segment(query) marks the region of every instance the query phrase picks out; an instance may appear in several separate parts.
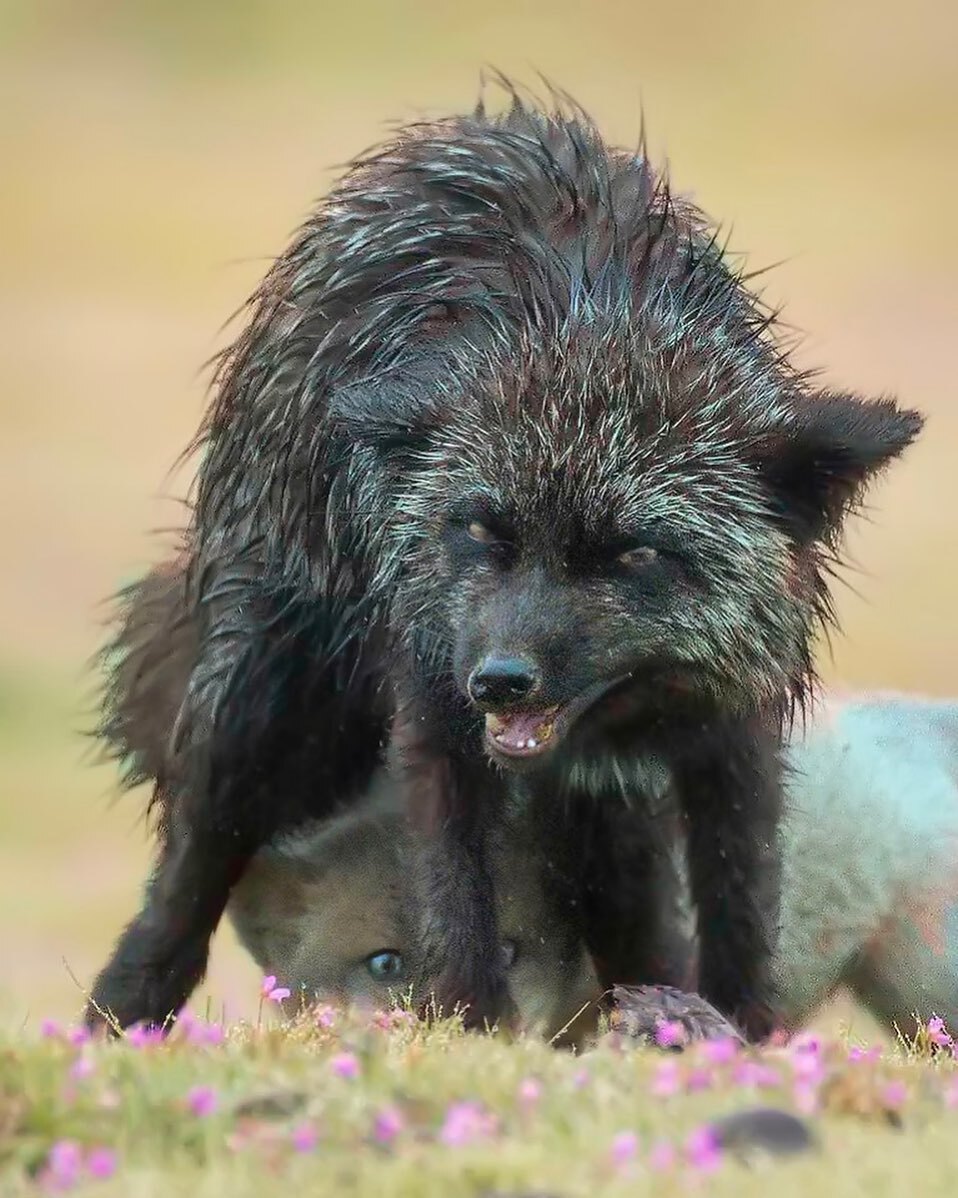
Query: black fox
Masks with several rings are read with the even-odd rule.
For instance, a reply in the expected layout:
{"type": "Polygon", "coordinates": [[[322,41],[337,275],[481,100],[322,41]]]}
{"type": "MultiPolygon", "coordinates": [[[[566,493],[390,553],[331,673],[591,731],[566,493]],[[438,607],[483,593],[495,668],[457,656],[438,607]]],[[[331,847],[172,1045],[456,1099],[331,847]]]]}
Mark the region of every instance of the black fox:
{"type": "MultiPolygon", "coordinates": [[[[878,1020],[910,1032],[913,1017],[944,1016],[950,1027],[958,1029],[958,702],[901,694],[829,694],[804,730],[794,729],[785,748],[786,798],[781,834],[783,873],[781,929],[775,963],[781,1019],[789,1030],[800,1027],[841,983],[847,986],[878,1020]]],[[[415,897],[409,892],[409,868],[415,849],[405,830],[395,784],[380,768],[369,792],[339,815],[286,833],[258,852],[232,894],[227,910],[241,941],[262,968],[293,989],[292,1005],[311,997],[389,1004],[390,993],[406,994],[419,975],[415,897]]],[[[509,987],[523,1026],[554,1035],[569,1024],[568,1040],[581,1041],[593,1025],[600,989],[580,940],[575,909],[545,884],[556,866],[535,812],[522,811],[509,820],[491,855],[509,987]]],[[[182,609],[182,575],[174,561],[147,574],[129,593],[122,633],[112,739],[136,776],[156,776],[195,655],[196,636],[182,609]]],[[[659,893],[672,900],[670,949],[685,986],[695,987],[694,924],[682,878],[685,872],[678,839],[663,847],[676,872],[664,871],[659,893]]]]}
{"type": "Polygon", "coordinates": [[[473,115],[414,126],[355,164],[279,259],[255,296],[249,325],[220,363],[215,396],[197,443],[203,450],[189,539],[188,604],[198,620],[198,649],[164,776],[165,835],[144,903],[94,987],[88,1018],[108,1008],[119,1022],[160,1021],[179,1008],[205,969],[210,936],[253,853],[276,834],[363,792],[385,748],[414,825],[426,838],[420,873],[426,970],[441,1005],[466,1004],[471,1023],[509,1016],[488,861],[488,839],[506,802],[553,802],[557,829],[589,827],[616,854],[621,837],[602,831],[626,803],[634,816],[627,846],[628,902],[609,885],[596,886],[584,929],[604,982],[654,971],[655,869],[646,867],[644,799],[651,775],[665,771],[687,822],[690,881],[698,915],[701,994],[760,1037],[772,1026],[782,728],[812,686],[811,636],[830,611],[827,580],[845,517],[871,476],[904,449],[922,425],[918,413],[821,390],[791,365],[773,320],[728,261],[702,214],[674,196],[643,155],[611,149],[572,104],[544,112],[516,98],[506,116],[473,115]]]}

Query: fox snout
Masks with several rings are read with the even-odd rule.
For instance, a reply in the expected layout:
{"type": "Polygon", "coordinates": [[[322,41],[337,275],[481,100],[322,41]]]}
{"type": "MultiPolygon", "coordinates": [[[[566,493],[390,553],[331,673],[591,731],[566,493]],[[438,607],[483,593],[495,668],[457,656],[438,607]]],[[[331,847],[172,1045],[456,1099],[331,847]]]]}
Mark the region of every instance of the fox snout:
{"type": "Polygon", "coordinates": [[[534,698],[541,688],[541,672],[532,661],[524,657],[490,655],[482,659],[470,673],[467,682],[467,693],[474,705],[483,712],[492,713],[510,711],[527,703],[534,698]]]}

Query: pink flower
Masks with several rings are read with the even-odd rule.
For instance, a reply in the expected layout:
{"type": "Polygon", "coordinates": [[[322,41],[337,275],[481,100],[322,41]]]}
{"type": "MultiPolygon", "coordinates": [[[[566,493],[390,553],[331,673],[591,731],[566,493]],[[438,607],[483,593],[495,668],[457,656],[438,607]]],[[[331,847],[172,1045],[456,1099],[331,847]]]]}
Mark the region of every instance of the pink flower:
{"type": "Polygon", "coordinates": [[[660,1047],[672,1047],[684,1044],[686,1039],[686,1033],[683,1025],[678,1021],[663,1020],[658,1020],[655,1035],[655,1042],[660,1047]]]}
{"type": "Polygon", "coordinates": [[[687,1093],[694,1093],[703,1091],[711,1088],[713,1081],[712,1074],[710,1070],[702,1068],[693,1068],[688,1074],[686,1078],[685,1087],[687,1093]]]}
{"type": "Polygon", "coordinates": [[[945,1090],[943,1095],[945,1104],[948,1109],[958,1109],[958,1080],[950,1084],[945,1090]]]}
{"type": "Polygon", "coordinates": [[[105,1147],[98,1147],[90,1150],[87,1157],[86,1166],[90,1175],[99,1180],[105,1180],[112,1176],[116,1169],[116,1154],[112,1149],[105,1147]]]}
{"type": "Polygon", "coordinates": [[[572,1076],[572,1085],[574,1089],[581,1089],[589,1083],[590,1079],[590,1075],[586,1069],[580,1069],[572,1076]]]}
{"type": "Polygon", "coordinates": [[[685,1144],[685,1153],[689,1164],[694,1168],[704,1172],[710,1172],[715,1170],[721,1162],[721,1151],[713,1129],[709,1127],[703,1127],[691,1133],[685,1144]]]}
{"type": "Polygon", "coordinates": [[[218,1100],[215,1090],[209,1086],[198,1086],[191,1089],[187,1095],[187,1104],[192,1113],[198,1117],[206,1117],[214,1114],[218,1106],[218,1100]]]}
{"type": "Polygon", "coordinates": [[[797,1079],[809,1085],[819,1085],[824,1078],[826,1071],[824,1064],[818,1056],[810,1053],[802,1053],[792,1058],[791,1062],[793,1075],[797,1079]]]}
{"type": "Polygon", "coordinates": [[[162,1029],[157,1027],[146,1027],[142,1024],[134,1024],[125,1031],[125,1040],[130,1046],[139,1049],[155,1046],[163,1043],[164,1037],[162,1029]]]}
{"type": "Polygon", "coordinates": [[[80,1080],[88,1078],[94,1073],[95,1069],[94,1061],[88,1056],[81,1054],[75,1060],[69,1072],[70,1077],[76,1080],[80,1080]]]}
{"type": "Polygon", "coordinates": [[[722,1065],[730,1063],[736,1059],[740,1050],[738,1042],[733,1037],[724,1037],[716,1039],[705,1041],[700,1045],[699,1052],[708,1062],[714,1065],[722,1065]]]}
{"type": "Polygon", "coordinates": [[[633,1160],[638,1151],[638,1137],[633,1131],[622,1131],[615,1136],[612,1142],[610,1153],[613,1164],[620,1168],[633,1160]]]}
{"type": "Polygon", "coordinates": [[[373,1014],[372,1021],[375,1026],[385,1031],[391,1031],[398,1027],[409,1026],[416,1022],[416,1017],[412,1012],[396,1008],[385,1011],[378,1011],[373,1014]]]}
{"type": "Polygon", "coordinates": [[[487,1112],[477,1103],[469,1101],[451,1103],[448,1109],[438,1137],[443,1144],[456,1147],[468,1145],[494,1134],[497,1129],[497,1122],[494,1116],[487,1112]]]}
{"type": "Polygon", "coordinates": [[[743,1087],[753,1086],[757,1088],[778,1086],[781,1080],[777,1071],[769,1066],[753,1060],[742,1060],[738,1064],[732,1074],[732,1080],[735,1085],[743,1087]]]}
{"type": "Polygon", "coordinates": [[[650,1170],[658,1172],[667,1171],[675,1166],[676,1160],[676,1152],[674,1146],[665,1141],[658,1141],[652,1148],[649,1154],[648,1163],[650,1170]]]}
{"type": "Polygon", "coordinates": [[[42,1178],[49,1188],[60,1190],[72,1188],[79,1179],[82,1161],[81,1149],[77,1142],[70,1140],[60,1140],[53,1144],[48,1155],[42,1178]]]}
{"type": "Polygon", "coordinates": [[[848,1052],[848,1060],[851,1062],[869,1062],[876,1061],[881,1058],[882,1050],[879,1044],[867,1049],[856,1046],[851,1047],[848,1052]]]}
{"type": "Polygon", "coordinates": [[[793,1100],[796,1108],[801,1115],[812,1115],[817,1111],[819,1104],[819,1093],[815,1086],[805,1081],[797,1081],[793,1088],[793,1100]]]}
{"type": "Polygon", "coordinates": [[[374,1121],[373,1130],[373,1136],[378,1143],[386,1145],[391,1143],[402,1131],[404,1127],[404,1120],[401,1112],[395,1107],[386,1107],[378,1113],[374,1121]]]}
{"type": "Polygon", "coordinates": [[[67,1036],[69,1043],[74,1046],[80,1047],[89,1043],[92,1037],[90,1031],[85,1027],[81,1026],[70,1030],[67,1036]]]}
{"type": "Polygon", "coordinates": [[[56,1021],[46,1018],[41,1021],[40,1028],[40,1033],[43,1038],[48,1039],[57,1039],[62,1037],[63,1033],[61,1027],[56,1021]]]}
{"type": "Polygon", "coordinates": [[[677,1094],[680,1088],[681,1079],[679,1066],[677,1062],[672,1060],[663,1062],[657,1067],[651,1086],[651,1093],[658,1097],[667,1097],[677,1094]]]}
{"type": "Polygon", "coordinates": [[[908,1093],[906,1084],[902,1081],[893,1081],[888,1083],[883,1087],[882,1094],[883,1100],[887,1107],[893,1110],[898,1110],[903,1106],[907,1098],[908,1093]]]}
{"type": "Polygon", "coordinates": [[[933,1016],[928,1022],[926,1026],[926,1033],[930,1042],[939,1047],[947,1047],[953,1044],[953,1039],[946,1029],[943,1019],[937,1016],[933,1016]]]}
{"type": "Polygon", "coordinates": [[[334,1008],[328,1005],[323,1005],[316,1008],[315,1015],[315,1020],[318,1026],[325,1028],[329,1028],[333,1026],[336,1012],[334,1008]]]}
{"type": "Polygon", "coordinates": [[[541,1084],[537,1079],[529,1078],[521,1081],[518,1091],[518,1095],[519,1101],[523,1106],[528,1108],[533,1106],[539,1101],[542,1091],[541,1084]]]}
{"type": "Polygon", "coordinates": [[[798,1055],[810,1053],[814,1055],[819,1055],[822,1049],[822,1043],[819,1037],[811,1033],[804,1033],[794,1038],[791,1043],[791,1050],[794,1055],[798,1055]]]}
{"type": "Polygon", "coordinates": [[[344,1079],[354,1079],[358,1077],[360,1072],[360,1061],[353,1053],[339,1053],[330,1059],[330,1070],[337,1076],[344,1079]]]}
{"type": "Polygon", "coordinates": [[[277,979],[275,975],[267,975],[262,979],[261,988],[261,993],[269,1000],[275,1002],[280,1002],[290,997],[291,992],[288,988],[277,986],[277,979]]]}
{"type": "Polygon", "coordinates": [[[292,1134],[292,1142],[296,1151],[304,1153],[311,1152],[316,1146],[318,1139],[318,1134],[315,1127],[309,1123],[299,1124],[292,1134]]]}
{"type": "Polygon", "coordinates": [[[202,1040],[206,1045],[215,1046],[222,1044],[225,1040],[225,1032],[222,1026],[218,1023],[209,1023],[211,1024],[201,1025],[200,1032],[201,1030],[202,1040]]]}

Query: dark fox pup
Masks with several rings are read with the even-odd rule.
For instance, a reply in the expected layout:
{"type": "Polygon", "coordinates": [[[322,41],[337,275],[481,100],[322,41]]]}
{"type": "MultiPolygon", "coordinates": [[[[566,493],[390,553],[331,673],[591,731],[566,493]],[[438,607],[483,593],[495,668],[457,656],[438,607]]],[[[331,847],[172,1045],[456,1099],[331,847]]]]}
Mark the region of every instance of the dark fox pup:
{"type": "Polygon", "coordinates": [[[385,749],[423,849],[419,871],[425,972],[441,1006],[467,1005],[470,1024],[510,1017],[488,855],[490,836],[506,803],[552,802],[556,828],[588,826],[609,845],[596,870],[629,879],[627,900],[613,885],[589,885],[583,932],[604,984],[628,973],[659,982],[655,876],[642,834],[650,776],[665,770],[687,826],[690,881],[698,916],[701,994],[759,1038],[772,1027],[782,725],[812,686],[811,636],[829,612],[827,576],[845,518],[869,480],[916,437],[922,418],[892,403],[824,391],[791,366],[773,320],[729,263],[701,213],[672,195],[644,155],[612,149],[573,105],[542,112],[516,97],[507,115],[474,114],[411,127],[354,165],[281,256],[254,297],[249,325],[220,363],[212,405],[201,431],[195,517],[189,531],[188,606],[197,619],[198,650],[162,779],[166,817],[157,863],[142,905],[95,984],[87,1018],[160,1022],[181,1006],[205,970],[210,936],[254,853],[271,838],[363,793],[385,749]],[[625,867],[612,869],[620,838],[602,831],[626,805],[633,815],[625,867]]]}

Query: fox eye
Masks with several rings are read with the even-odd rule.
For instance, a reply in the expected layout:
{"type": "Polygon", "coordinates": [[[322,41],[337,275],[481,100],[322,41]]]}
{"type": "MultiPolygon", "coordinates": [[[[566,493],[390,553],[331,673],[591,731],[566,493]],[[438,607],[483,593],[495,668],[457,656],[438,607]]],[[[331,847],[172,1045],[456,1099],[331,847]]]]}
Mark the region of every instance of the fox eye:
{"type": "Polygon", "coordinates": [[[378,982],[394,982],[402,975],[404,964],[401,954],[393,950],[383,950],[369,956],[365,962],[366,967],[371,976],[378,982]]]}
{"type": "Polygon", "coordinates": [[[467,533],[471,539],[483,544],[494,544],[501,543],[502,538],[499,537],[486,526],[479,521],[474,520],[469,523],[467,527],[467,533]]]}
{"type": "Polygon", "coordinates": [[[620,553],[616,559],[619,563],[633,569],[639,569],[654,564],[658,557],[658,553],[654,548],[647,546],[639,546],[620,553]]]}

